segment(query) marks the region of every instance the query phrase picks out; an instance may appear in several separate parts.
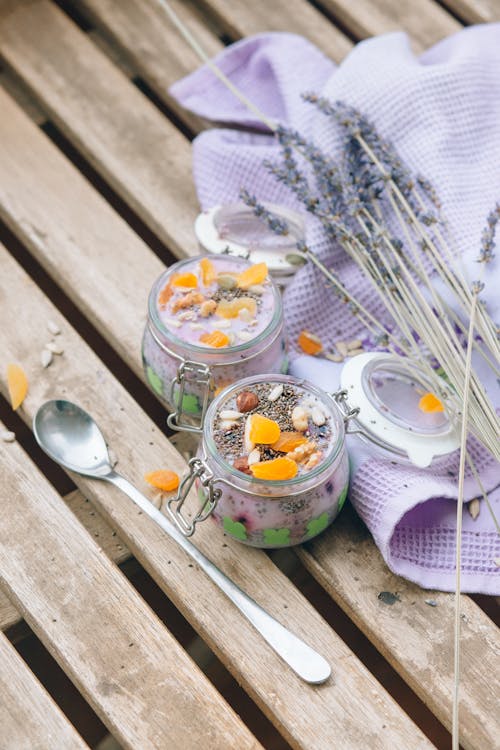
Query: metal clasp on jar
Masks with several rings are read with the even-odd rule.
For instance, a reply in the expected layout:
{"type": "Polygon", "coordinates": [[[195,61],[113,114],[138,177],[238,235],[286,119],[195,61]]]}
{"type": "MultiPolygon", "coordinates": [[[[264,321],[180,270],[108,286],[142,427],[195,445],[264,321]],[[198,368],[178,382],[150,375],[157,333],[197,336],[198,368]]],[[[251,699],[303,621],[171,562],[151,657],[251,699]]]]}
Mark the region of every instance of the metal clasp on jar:
{"type": "Polygon", "coordinates": [[[202,433],[204,419],[214,388],[214,382],[210,369],[206,364],[190,361],[182,361],[178,368],[176,377],[172,380],[170,388],[170,401],[176,409],[168,416],[167,423],[172,429],[198,433],[202,433]],[[201,396],[199,397],[201,408],[199,415],[184,409],[184,403],[186,383],[201,389],[201,396]]]}
{"type": "Polygon", "coordinates": [[[213,511],[223,491],[214,487],[215,482],[214,475],[207,465],[204,460],[194,456],[188,463],[189,471],[180,483],[176,497],[169,499],[167,503],[167,510],[171,519],[184,536],[188,537],[193,534],[197,523],[205,520],[213,511]],[[202,487],[204,497],[201,507],[192,519],[186,518],[182,513],[182,507],[194,483],[198,479],[202,487]]]}
{"type": "Polygon", "coordinates": [[[362,440],[370,442],[380,448],[393,454],[404,456],[404,452],[378,438],[362,427],[356,419],[360,412],[360,408],[351,406],[347,400],[348,392],[344,388],[331,394],[337,405],[343,417],[346,430],[346,434],[353,435],[358,435],[362,440]],[[353,422],[356,428],[354,428],[348,423],[353,422]]]}

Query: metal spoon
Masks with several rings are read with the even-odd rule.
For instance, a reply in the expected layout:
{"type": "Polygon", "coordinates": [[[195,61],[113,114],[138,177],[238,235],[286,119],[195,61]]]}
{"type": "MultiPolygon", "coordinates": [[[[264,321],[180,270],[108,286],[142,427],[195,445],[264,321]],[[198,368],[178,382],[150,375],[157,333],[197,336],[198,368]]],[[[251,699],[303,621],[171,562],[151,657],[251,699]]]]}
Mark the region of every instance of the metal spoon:
{"type": "Polygon", "coordinates": [[[306,682],[317,684],[327,681],[332,669],[323,657],[277,621],[224,574],[172,525],[162,513],[126,479],[114,471],[110,463],[107,447],[101,431],[90,415],[77,405],[66,400],[53,400],[43,404],[35,414],[33,426],[36,439],[43,450],[56,462],[68,469],[85,476],[110,482],[118,487],[186,551],[227,596],[285,662],[306,682]]]}

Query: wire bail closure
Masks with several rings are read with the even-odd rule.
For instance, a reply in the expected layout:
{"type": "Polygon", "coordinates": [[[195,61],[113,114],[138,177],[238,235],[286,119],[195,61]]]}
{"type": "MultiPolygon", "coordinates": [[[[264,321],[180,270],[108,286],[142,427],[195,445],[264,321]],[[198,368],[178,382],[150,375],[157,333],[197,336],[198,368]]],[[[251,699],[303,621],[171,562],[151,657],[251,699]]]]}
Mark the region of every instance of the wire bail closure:
{"type": "Polygon", "coordinates": [[[185,537],[189,537],[193,535],[197,523],[206,520],[215,508],[222,494],[222,490],[215,488],[214,474],[203,460],[197,457],[192,457],[188,463],[189,471],[180,483],[176,497],[170,498],[167,502],[167,510],[172,521],[185,537]],[[199,510],[191,520],[182,515],[182,507],[193,485],[197,479],[203,489],[204,498],[199,510]]]}
{"type": "Polygon", "coordinates": [[[170,390],[170,400],[176,409],[167,417],[167,425],[174,430],[192,432],[198,434],[202,433],[205,415],[210,401],[210,397],[215,388],[210,368],[205,364],[198,362],[183,360],[178,368],[176,377],[171,381],[170,390]],[[185,411],[183,407],[185,394],[186,382],[200,388],[202,392],[201,403],[201,412],[197,418],[190,411],[185,411]]]}

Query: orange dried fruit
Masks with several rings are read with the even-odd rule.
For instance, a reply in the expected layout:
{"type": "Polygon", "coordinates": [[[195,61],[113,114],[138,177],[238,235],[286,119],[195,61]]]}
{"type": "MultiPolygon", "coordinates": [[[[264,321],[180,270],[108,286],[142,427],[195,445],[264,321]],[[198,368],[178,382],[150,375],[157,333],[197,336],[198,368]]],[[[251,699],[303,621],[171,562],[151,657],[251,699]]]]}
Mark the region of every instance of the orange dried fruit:
{"type": "Polygon", "coordinates": [[[424,394],[420,400],[418,405],[420,410],[426,413],[444,412],[444,406],[440,399],[436,397],[433,393],[428,392],[424,394]]]}
{"type": "Polygon", "coordinates": [[[257,413],[255,413],[249,417],[250,422],[249,431],[249,437],[250,441],[256,444],[273,444],[280,438],[280,428],[277,422],[257,413]]]}
{"type": "Polygon", "coordinates": [[[274,443],[271,446],[274,450],[287,453],[293,451],[298,447],[307,442],[307,438],[300,432],[281,432],[279,439],[274,443]]]}
{"type": "Polygon", "coordinates": [[[211,261],[207,258],[203,258],[200,262],[200,269],[201,273],[202,281],[204,285],[208,285],[214,282],[217,278],[217,274],[213,265],[211,261]]]}
{"type": "Polygon", "coordinates": [[[294,478],[296,476],[298,469],[297,463],[288,457],[279,457],[268,461],[260,462],[251,465],[250,470],[255,478],[269,480],[286,480],[294,478]]]}
{"type": "Polygon", "coordinates": [[[298,338],[298,345],[305,353],[313,356],[319,354],[323,350],[323,346],[321,340],[314,334],[308,331],[304,330],[300,334],[298,338]]]}
{"type": "Polygon", "coordinates": [[[171,470],[156,470],[145,475],[144,478],[147,483],[165,492],[169,492],[177,489],[179,485],[180,479],[177,473],[171,470]]]}
{"type": "Polygon", "coordinates": [[[24,400],[28,391],[28,380],[24,371],[20,365],[11,363],[7,365],[7,380],[8,390],[12,408],[13,410],[17,410],[24,400]]]}
{"type": "Polygon", "coordinates": [[[217,306],[215,313],[221,317],[227,319],[236,318],[242,310],[247,309],[253,318],[256,316],[257,306],[255,299],[248,297],[241,297],[230,300],[220,300],[217,306]]]}
{"type": "Polygon", "coordinates": [[[185,273],[181,274],[175,274],[171,282],[173,286],[181,287],[196,288],[198,284],[198,280],[195,274],[191,273],[185,273]]]}
{"type": "Polygon", "coordinates": [[[228,345],[230,341],[229,337],[224,333],[220,331],[216,330],[209,333],[205,333],[201,335],[199,340],[203,343],[215,348],[219,348],[224,347],[228,345]]]}
{"type": "Polygon", "coordinates": [[[247,289],[251,286],[260,284],[267,278],[268,270],[266,263],[260,263],[251,266],[237,276],[237,286],[243,289],[247,289]]]}
{"type": "Polygon", "coordinates": [[[160,292],[158,296],[158,304],[161,306],[166,306],[173,294],[173,290],[169,281],[165,286],[160,292]]]}

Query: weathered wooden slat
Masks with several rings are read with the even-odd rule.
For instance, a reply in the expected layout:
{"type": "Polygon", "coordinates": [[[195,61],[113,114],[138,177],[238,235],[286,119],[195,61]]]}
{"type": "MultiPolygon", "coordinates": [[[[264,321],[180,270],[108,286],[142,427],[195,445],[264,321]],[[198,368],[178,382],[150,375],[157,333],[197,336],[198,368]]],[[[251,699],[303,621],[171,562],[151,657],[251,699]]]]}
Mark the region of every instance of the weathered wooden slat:
{"type": "Polygon", "coordinates": [[[349,0],[320,0],[320,4],[344,25],[356,37],[360,39],[397,30],[407,31],[417,51],[425,49],[446,36],[459,30],[462,26],[449,13],[432,0],[420,0],[416,3],[412,0],[358,0],[354,3],[349,0]]]}
{"type": "MultiPolygon", "coordinates": [[[[353,522],[354,513],[350,509],[338,519],[332,530],[299,549],[297,555],[335,601],[344,609],[445,726],[451,727],[453,683],[453,651],[454,595],[425,590],[391,573],[373,547],[373,541],[365,528],[353,522]],[[397,593],[399,600],[390,606],[379,600],[377,595],[382,591],[397,593]],[[427,604],[428,600],[436,602],[435,606],[427,604]]],[[[500,667],[500,641],[498,628],[468,596],[462,596],[460,718],[460,745],[467,750],[478,750],[495,747],[500,735],[500,717],[497,711],[500,667]]]]}
{"type": "MultiPolygon", "coordinates": [[[[111,731],[127,748],[198,747],[202,744],[225,750],[234,742],[236,747],[256,748],[261,746],[120,572],[109,560],[17,443],[10,443],[3,449],[0,467],[1,490],[0,563],[0,583],[31,627],[111,731]]],[[[16,278],[11,275],[8,283],[16,284],[16,278]]]]}
{"type": "Polygon", "coordinates": [[[482,23],[495,22],[500,20],[500,3],[496,0],[443,0],[443,5],[447,6],[452,11],[456,13],[460,18],[469,23],[482,23]]]}
{"type": "Polygon", "coordinates": [[[9,63],[57,125],[120,195],[162,240],[180,255],[191,254],[196,247],[192,226],[193,217],[198,209],[191,177],[191,162],[189,142],[63,12],[47,0],[31,1],[22,0],[5,12],[0,4],[0,55],[9,63]]]}
{"type": "Polygon", "coordinates": [[[81,738],[59,708],[36,678],[5,636],[0,631],[0,743],[3,750],[53,750],[58,747],[67,750],[88,750],[88,746],[81,738]]]}
{"type": "MultiPolygon", "coordinates": [[[[307,750],[328,746],[333,735],[340,748],[355,746],[376,748],[429,747],[428,741],[300,593],[263,552],[229,541],[209,524],[198,529],[195,543],[247,592],[293,630],[327,656],[333,667],[335,677],[321,687],[308,686],[289,670],[217,588],[158,527],[113,486],[74,475],[75,483],[90,497],[147,570],[293,746],[307,750]]],[[[4,249],[0,253],[0,293],[2,300],[2,325],[0,329],[0,349],[6,361],[22,362],[31,382],[30,391],[19,414],[29,424],[37,407],[47,398],[61,397],[76,401],[94,415],[119,458],[121,471],[147,492],[141,477],[150,469],[166,466],[181,472],[184,465],[178,454],[123,388],[44,297],[33,281],[29,280],[4,249]],[[60,323],[65,352],[44,371],[39,364],[39,349],[48,318],[60,323]]],[[[72,548],[73,558],[86,570],[77,547],[72,548]]],[[[99,609],[107,609],[89,595],[88,601],[99,609]]],[[[202,721],[195,710],[187,723],[202,721]]],[[[5,393],[5,384],[2,377],[0,388],[5,393]]],[[[44,507],[38,497],[36,507],[44,507]]],[[[68,184],[66,194],[73,197],[68,184]]]]}
{"type": "MultiPolygon", "coordinates": [[[[66,503],[106,555],[118,565],[130,557],[130,552],[122,540],[100,515],[90,501],[79,491],[73,491],[64,498],[66,503]]],[[[4,593],[0,591],[0,631],[6,630],[19,622],[22,617],[4,593]]]]}

